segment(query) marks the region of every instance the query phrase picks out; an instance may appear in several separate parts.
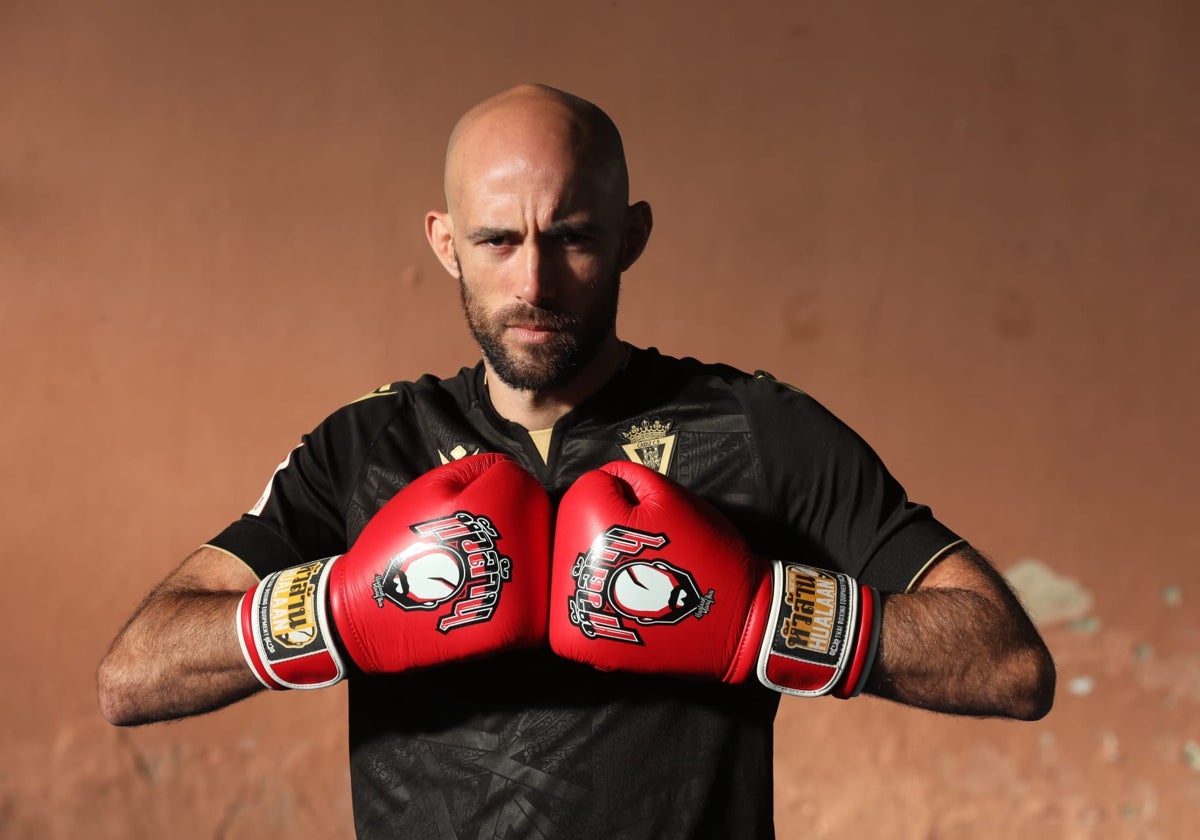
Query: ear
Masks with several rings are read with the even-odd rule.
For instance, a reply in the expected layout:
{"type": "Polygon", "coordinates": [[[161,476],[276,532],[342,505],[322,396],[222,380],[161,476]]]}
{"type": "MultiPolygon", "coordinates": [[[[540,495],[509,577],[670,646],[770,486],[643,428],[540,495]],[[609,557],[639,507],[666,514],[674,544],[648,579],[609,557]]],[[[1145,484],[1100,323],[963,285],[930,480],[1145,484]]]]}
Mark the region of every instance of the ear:
{"type": "Polygon", "coordinates": [[[449,212],[429,211],[425,218],[425,230],[428,242],[438,259],[449,274],[456,279],[460,279],[453,243],[453,222],[449,212]]]}
{"type": "Polygon", "coordinates": [[[626,271],[640,257],[646,246],[650,235],[653,223],[652,213],[650,205],[644,201],[640,201],[627,208],[620,260],[620,271],[626,271]]]}

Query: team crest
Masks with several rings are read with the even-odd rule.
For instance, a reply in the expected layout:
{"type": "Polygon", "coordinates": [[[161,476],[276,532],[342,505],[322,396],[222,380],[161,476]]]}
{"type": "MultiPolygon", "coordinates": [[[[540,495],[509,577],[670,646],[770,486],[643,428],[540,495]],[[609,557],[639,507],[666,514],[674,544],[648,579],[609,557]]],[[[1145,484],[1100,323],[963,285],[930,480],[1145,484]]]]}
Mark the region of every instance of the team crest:
{"type": "Polygon", "coordinates": [[[670,542],[665,534],[654,534],[614,525],[596,538],[588,552],[578,556],[571,573],[576,585],[575,592],[568,602],[568,618],[588,638],[605,638],[636,644],[643,644],[638,627],[678,623],[688,616],[703,617],[711,610],[715,594],[712,588],[703,596],[693,576],[687,571],[661,558],[643,558],[642,553],[663,548],[670,542]]]}
{"type": "Polygon", "coordinates": [[[444,633],[461,626],[489,620],[499,601],[502,587],[511,577],[511,559],[498,553],[497,542],[501,538],[490,519],[461,511],[450,516],[411,526],[411,530],[422,538],[391,558],[384,574],[375,576],[372,595],[381,609],[388,602],[404,610],[417,611],[447,610],[438,618],[437,629],[444,633]]]}
{"type": "Polygon", "coordinates": [[[652,421],[646,418],[618,434],[628,442],[619,446],[629,460],[655,470],[664,475],[668,474],[676,441],[677,431],[672,430],[672,421],[664,422],[656,418],[652,421]]]}

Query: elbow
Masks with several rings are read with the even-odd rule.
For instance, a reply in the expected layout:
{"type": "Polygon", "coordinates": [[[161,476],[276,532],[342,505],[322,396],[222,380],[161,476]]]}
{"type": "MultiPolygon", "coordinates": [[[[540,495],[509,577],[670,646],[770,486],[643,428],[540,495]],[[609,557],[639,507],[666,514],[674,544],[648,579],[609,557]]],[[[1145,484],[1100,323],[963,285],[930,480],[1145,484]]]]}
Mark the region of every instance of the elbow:
{"type": "Polygon", "coordinates": [[[130,680],[123,678],[122,672],[113,662],[111,653],[101,663],[97,673],[97,697],[100,713],[106,722],[115,726],[129,726],[141,722],[137,715],[133,693],[129,690],[130,680]]]}
{"type": "Polygon", "coordinates": [[[1013,671],[1016,678],[1009,693],[1010,701],[1008,716],[1019,720],[1036,721],[1046,717],[1053,706],[1056,684],[1056,668],[1048,649],[1040,643],[1021,652],[1019,665],[1013,671]]]}

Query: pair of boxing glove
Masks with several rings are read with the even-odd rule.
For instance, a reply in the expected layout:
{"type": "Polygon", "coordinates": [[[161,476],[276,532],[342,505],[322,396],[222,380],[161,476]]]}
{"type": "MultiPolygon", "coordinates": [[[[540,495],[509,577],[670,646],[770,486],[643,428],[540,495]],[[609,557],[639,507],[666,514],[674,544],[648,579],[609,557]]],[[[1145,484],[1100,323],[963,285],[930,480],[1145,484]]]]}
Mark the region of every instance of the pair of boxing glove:
{"type": "Polygon", "coordinates": [[[564,495],[555,520],[546,493],[533,477],[507,456],[486,453],[451,462],[419,477],[379,510],[347,553],[270,574],[242,597],[236,617],[242,653],[254,674],[268,688],[316,688],[334,684],[348,675],[347,657],[361,673],[392,673],[546,644],[559,656],[598,668],[744,683],[755,677],[769,688],[792,695],[853,697],[862,688],[875,656],[880,627],[878,593],[843,574],[755,556],[737,530],[706,502],[654,471],[630,462],[614,462],[582,476],[564,495]]]}

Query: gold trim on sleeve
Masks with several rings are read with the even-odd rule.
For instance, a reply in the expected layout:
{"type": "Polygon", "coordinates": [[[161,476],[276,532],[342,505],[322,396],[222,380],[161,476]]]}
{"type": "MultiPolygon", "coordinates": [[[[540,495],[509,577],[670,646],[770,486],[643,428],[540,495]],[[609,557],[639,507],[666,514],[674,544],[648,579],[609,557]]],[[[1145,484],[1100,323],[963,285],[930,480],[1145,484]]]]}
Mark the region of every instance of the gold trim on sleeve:
{"type": "Polygon", "coordinates": [[[916,583],[933,564],[944,557],[957,547],[967,544],[966,539],[959,539],[944,547],[933,555],[918,571],[911,579],[907,585],[905,591],[906,593],[911,592],[916,583]]]}
{"type": "Polygon", "coordinates": [[[207,548],[217,551],[234,559],[243,564],[256,578],[261,580],[261,578],[255,570],[243,559],[239,556],[225,549],[210,543],[205,543],[199,548],[207,548]]]}

